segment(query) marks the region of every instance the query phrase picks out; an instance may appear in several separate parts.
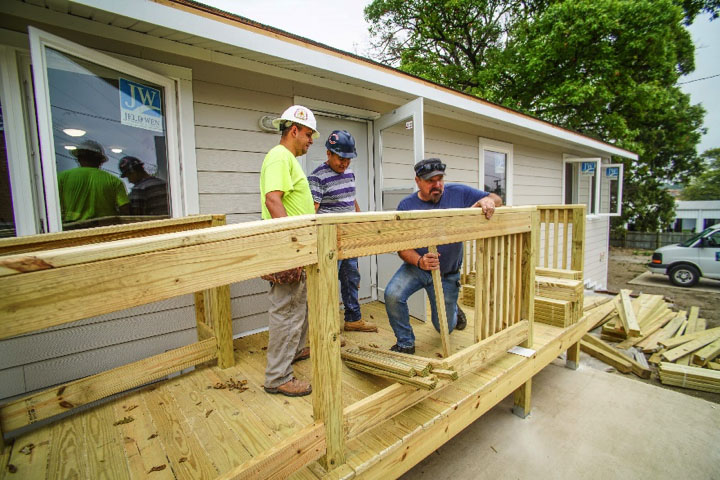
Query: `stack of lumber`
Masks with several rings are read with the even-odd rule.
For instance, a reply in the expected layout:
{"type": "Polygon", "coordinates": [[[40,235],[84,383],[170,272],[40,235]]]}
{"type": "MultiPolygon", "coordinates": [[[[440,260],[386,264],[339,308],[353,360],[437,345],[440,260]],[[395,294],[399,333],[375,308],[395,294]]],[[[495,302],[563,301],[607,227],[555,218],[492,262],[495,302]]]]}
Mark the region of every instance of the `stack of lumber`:
{"type": "Polygon", "coordinates": [[[564,328],[576,323],[583,316],[583,295],[584,289],[581,271],[546,268],[536,268],[535,321],[564,328]]]}
{"type": "Polygon", "coordinates": [[[381,350],[369,347],[361,346],[359,348],[343,351],[341,355],[347,366],[356,370],[387,378],[391,380],[429,390],[434,389],[438,381],[438,377],[453,380],[458,379],[458,373],[444,361],[395,352],[381,350]]]}
{"type": "Polygon", "coordinates": [[[720,393],[720,365],[717,361],[720,356],[720,327],[706,330],[706,321],[699,316],[699,307],[690,307],[689,315],[686,311],[673,311],[660,295],[641,295],[632,300],[629,291],[623,289],[611,304],[601,305],[587,312],[597,316],[596,326],[603,324],[601,340],[587,333],[581,341],[581,350],[600,359],[624,373],[633,372],[645,378],[649,377],[649,363],[658,365],[660,381],[664,384],[711,392],[720,393]],[[603,341],[620,342],[611,345],[603,341]],[[646,361],[645,355],[651,355],[646,361]]]}

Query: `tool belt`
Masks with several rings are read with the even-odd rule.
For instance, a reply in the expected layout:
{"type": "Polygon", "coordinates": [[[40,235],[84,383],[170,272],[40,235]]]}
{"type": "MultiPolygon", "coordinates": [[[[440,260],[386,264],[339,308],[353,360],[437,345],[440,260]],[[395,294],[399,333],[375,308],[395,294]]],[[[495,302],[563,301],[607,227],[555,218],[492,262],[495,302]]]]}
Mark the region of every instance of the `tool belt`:
{"type": "Polygon", "coordinates": [[[289,284],[296,283],[300,281],[305,278],[305,273],[303,267],[298,267],[292,269],[261,276],[262,279],[270,282],[274,284],[289,284]]]}

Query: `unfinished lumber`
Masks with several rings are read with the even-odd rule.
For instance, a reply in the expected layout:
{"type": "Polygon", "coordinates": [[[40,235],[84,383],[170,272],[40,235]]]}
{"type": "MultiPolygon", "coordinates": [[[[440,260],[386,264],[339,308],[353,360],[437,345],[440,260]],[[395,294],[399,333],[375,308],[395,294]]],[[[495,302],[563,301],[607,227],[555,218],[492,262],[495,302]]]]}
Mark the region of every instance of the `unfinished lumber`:
{"type": "Polygon", "coordinates": [[[709,369],[713,370],[720,371],[720,363],[711,361],[707,363],[706,367],[709,369]]]}
{"type": "Polygon", "coordinates": [[[0,406],[0,430],[8,432],[65,412],[69,410],[148,383],[178,371],[214,359],[217,352],[215,339],[211,338],[206,340],[176,349],[145,359],[27,396],[0,406]]]}
{"type": "Polygon", "coordinates": [[[632,291],[623,289],[620,293],[621,299],[620,303],[622,308],[618,308],[618,312],[628,335],[633,336],[640,336],[641,334],[640,327],[631,303],[629,295],[632,291]]]}
{"type": "Polygon", "coordinates": [[[672,337],[679,329],[685,319],[685,311],[680,311],[663,327],[637,344],[644,352],[649,353],[656,351],[659,347],[658,342],[672,337]]]}
{"type": "Polygon", "coordinates": [[[542,323],[560,327],[566,327],[571,324],[571,302],[567,300],[561,300],[536,296],[535,299],[535,321],[542,323]]]}
{"type": "Polygon", "coordinates": [[[674,337],[669,339],[658,342],[662,346],[670,349],[696,339],[710,338],[713,340],[720,336],[720,327],[715,327],[715,328],[674,337]]]}
{"type": "Polygon", "coordinates": [[[362,345],[358,345],[358,349],[364,351],[373,352],[381,355],[398,358],[407,363],[417,365],[419,364],[430,365],[434,368],[446,369],[450,367],[446,360],[442,359],[429,358],[425,357],[387,350],[381,350],[377,348],[362,345]]]}
{"type": "Polygon", "coordinates": [[[638,344],[648,336],[654,334],[658,331],[673,318],[675,314],[671,311],[667,310],[663,315],[659,317],[649,326],[643,327],[643,335],[636,337],[630,337],[624,340],[617,345],[617,349],[626,349],[638,344]]]}
{"type": "Polygon", "coordinates": [[[684,366],[666,362],[662,362],[659,366],[660,381],[664,384],[677,386],[716,393],[720,393],[720,371],[716,371],[692,366],[684,366]]]}
{"type": "MultiPolygon", "coordinates": [[[[446,309],[445,308],[444,297],[441,274],[439,268],[431,271],[436,302],[436,307],[440,329],[440,333],[443,355],[446,359],[450,354],[450,344],[449,329],[446,309]]],[[[437,247],[433,245],[428,247],[428,252],[436,255],[438,254],[437,247]]]]}
{"type": "Polygon", "coordinates": [[[548,298],[572,301],[577,301],[581,300],[584,287],[582,280],[574,280],[557,278],[542,276],[536,276],[535,280],[537,289],[537,295],[548,298]]]}
{"type": "Polygon", "coordinates": [[[338,283],[337,226],[333,225],[323,225],[316,228],[316,239],[318,251],[317,263],[306,267],[307,281],[307,306],[310,342],[313,385],[313,413],[315,421],[323,422],[325,426],[326,454],[320,462],[329,471],[345,463],[345,447],[342,400],[338,394],[342,387],[342,363],[340,357],[340,321],[338,305],[339,292],[338,283]]]}
{"type": "Polygon", "coordinates": [[[352,349],[341,352],[341,357],[346,360],[376,368],[408,377],[413,377],[418,374],[414,367],[410,365],[392,357],[382,357],[373,353],[354,349],[352,349]]]}
{"type": "Polygon", "coordinates": [[[693,364],[703,366],[707,365],[707,363],[717,357],[720,353],[720,337],[708,345],[695,352],[692,356],[691,360],[693,364]]]}
{"type": "Polygon", "coordinates": [[[698,338],[682,344],[663,353],[662,357],[671,362],[675,361],[700,349],[711,343],[720,337],[720,332],[713,336],[709,336],[698,338]]]}
{"type": "Polygon", "coordinates": [[[598,306],[591,310],[587,311],[587,315],[592,323],[591,329],[597,328],[599,326],[608,321],[611,316],[615,314],[616,308],[613,301],[611,301],[598,306]]]}
{"type": "Polygon", "coordinates": [[[612,300],[612,297],[603,296],[597,295],[593,295],[595,296],[590,296],[584,297],[583,311],[586,312],[595,308],[612,300]]]}
{"type": "Polygon", "coordinates": [[[616,360],[620,360],[629,362],[632,373],[642,378],[648,378],[651,376],[651,372],[647,366],[648,365],[639,363],[633,358],[628,357],[627,355],[590,334],[583,335],[583,341],[603,351],[606,355],[606,357],[615,357],[616,360]]]}
{"type": "Polygon", "coordinates": [[[457,371],[448,369],[433,369],[431,373],[435,375],[439,378],[444,378],[452,380],[456,380],[460,377],[457,371]]]}
{"type": "Polygon", "coordinates": [[[462,376],[465,372],[472,371],[503,354],[509,349],[522,343],[527,341],[529,333],[529,323],[526,319],[520,322],[499,332],[452,355],[446,359],[448,365],[462,376]]]}
{"type": "Polygon", "coordinates": [[[420,376],[409,377],[373,367],[364,364],[346,360],[346,365],[351,368],[374,375],[386,378],[405,384],[429,390],[434,389],[437,385],[437,378],[433,375],[426,377],[418,377],[420,376]]]}
{"type": "Polygon", "coordinates": [[[575,280],[582,280],[583,272],[575,270],[571,270],[556,268],[540,267],[536,267],[536,275],[557,278],[575,280]]]}
{"type": "Polygon", "coordinates": [[[582,351],[594,357],[599,359],[623,373],[630,373],[632,370],[632,366],[629,359],[625,359],[613,354],[610,354],[605,350],[583,340],[579,343],[582,351]]]}
{"type": "Polygon", "coordinates": [[[685,334],[689,334],[697,332],[703,330],[705,330],[704,325],[701,329],[698,321],[699,319],[699,307],[695,306],[691,306],[689,311],[688,318],[688,324],[686,329],[685,334]]]}

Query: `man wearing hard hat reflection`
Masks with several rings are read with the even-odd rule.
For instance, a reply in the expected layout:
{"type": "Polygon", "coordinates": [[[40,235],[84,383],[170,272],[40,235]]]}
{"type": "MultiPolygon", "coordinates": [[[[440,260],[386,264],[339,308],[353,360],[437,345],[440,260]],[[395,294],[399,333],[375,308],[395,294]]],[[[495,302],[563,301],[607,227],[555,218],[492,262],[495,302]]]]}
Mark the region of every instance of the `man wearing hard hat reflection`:
{"type": "MultiPolygon", "coordinates": [[[[303,268],[297,268],[262,277],[271,283],[269,294],[269,336],[267,352],[267,363],[264,388],[269,393],[278,393],[288,396],[303,396],[312,392],[310,383],[294,377],[292,363],[309,358],[310,350],[306,347],[308,331],[306,285],[303,268]]],[[[316,213],[308,181],[296,157],[305,155],[314,139],[319,136],[314,115],[309,109],[296,104],[288,109],[272,123],[282,132],[280,142],[267,153],[262,165],[260,179],[262,219],[278,218],[316,213]]]]}

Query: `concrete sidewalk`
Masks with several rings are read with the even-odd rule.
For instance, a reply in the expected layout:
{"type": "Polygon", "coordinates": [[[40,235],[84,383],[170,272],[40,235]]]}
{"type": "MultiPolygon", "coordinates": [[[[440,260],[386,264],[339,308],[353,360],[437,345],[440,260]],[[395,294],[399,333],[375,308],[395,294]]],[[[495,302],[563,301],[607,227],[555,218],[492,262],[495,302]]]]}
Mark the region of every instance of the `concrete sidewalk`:
{"type": "Polygon", "coordinates": [[[533,382],[532,413],[525,421],[511,414],[512,398],[506,399],[403,476],[402,479],[564,479],[568,478],[589,479],[643,478],[664,479],[720,479],[720,405],[584,366],[575,372],[564,368],[556,361],[537,375],[533,382]]]}

